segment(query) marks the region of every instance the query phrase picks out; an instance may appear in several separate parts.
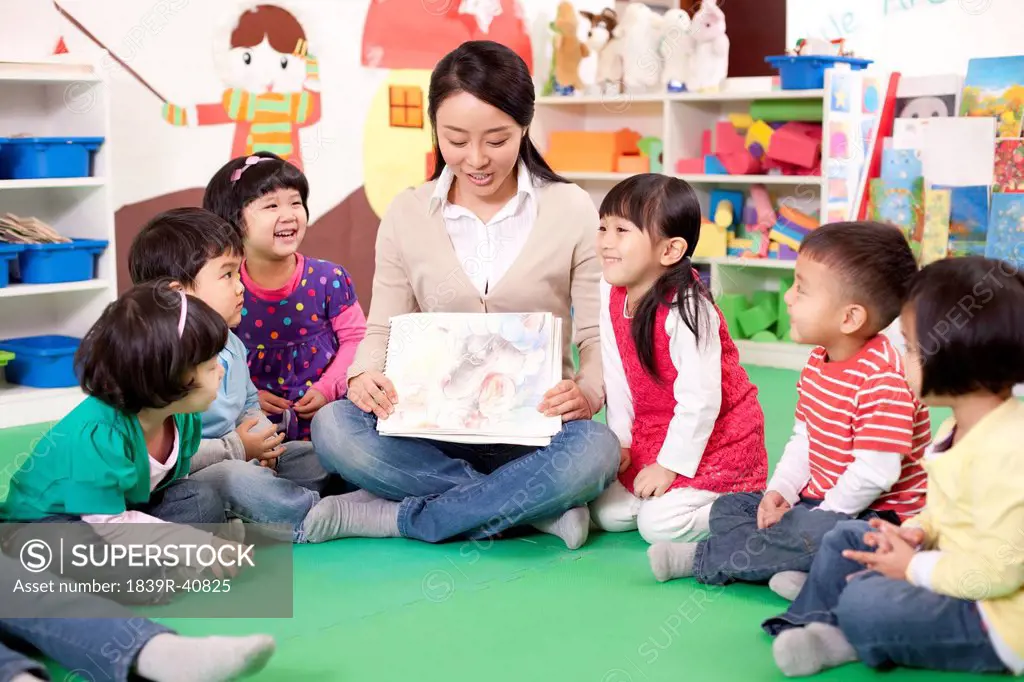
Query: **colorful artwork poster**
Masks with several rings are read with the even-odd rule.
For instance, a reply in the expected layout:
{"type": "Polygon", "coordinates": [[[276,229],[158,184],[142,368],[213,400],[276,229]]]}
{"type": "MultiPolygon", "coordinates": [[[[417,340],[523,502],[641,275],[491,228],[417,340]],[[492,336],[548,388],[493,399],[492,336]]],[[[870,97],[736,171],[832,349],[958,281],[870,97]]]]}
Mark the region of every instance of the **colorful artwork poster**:
{"type": "Polygon", "coordinates": [[[913,188],[916,181],[923,176],[922,162],[915,150],[903,149],[885,149],[883,152],[880,176],[889,188],[900,188],[909,190],[913,188]]]}
{"type": "Polygon", "coordinates": [[[1024,192],[1024,139],[1005,139],[996,141],[993,192],[1024,192]]]}
{"type": "Polygon", "coordinates": [[[944,187],[939,185],[938,189],[951,189],[950,225],[949,232],[949,252],[951,256],[984,255],[987,237],[989,210],[989,186],[944,187]]]}
{"type": "Polygon", "coordinates": [[[925,212],[920,261],[920,265],[924,266],[947,257],[948,251],[950,218],[951,214],[951,190],[945,189],[926,188],[925,193],[925,212]]]}
{"type": "Polygon", "coordinates": [[[1013,138],[1021,136],[1022,120],[1024,113],[1024,56],[1010,56],[1006,57],[982,58],[970,59],[965,80],[960,109],[960,116],[995,117],[998,122],[998,138],[1013,138]]]}
{"type": "Polygon", "coordinates": [[[1013,264],[1018,268],[1024,268],[1024,194],[1005,193],[993,195],[985,251],[985,257],[1003,260],[1013,264]]]}

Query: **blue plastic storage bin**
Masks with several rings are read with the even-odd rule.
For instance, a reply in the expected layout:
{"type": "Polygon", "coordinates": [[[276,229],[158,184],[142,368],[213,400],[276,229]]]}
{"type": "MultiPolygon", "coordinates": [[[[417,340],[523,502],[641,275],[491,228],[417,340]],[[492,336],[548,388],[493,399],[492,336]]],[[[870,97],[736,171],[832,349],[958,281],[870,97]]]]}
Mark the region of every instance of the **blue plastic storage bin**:
{"type": "Polygon", "coordinates": [[[0,288],[6,287],[10,281],[10,266],[11,262],[17,259],[18,255],[23,249],[23,245],[19,244],[14,244],[0,243],[0,288]]]}
{"type": "Polygon", "coordinates": [[[784,55],[766,57],[765,61],[780,72],[780,87],[784,90],[819,89],[824,88],[825,70],[834,66],[838,63],[849,64],[852,70],[860,70],[866,68],[873,60],[823,55],[815,55],[797,56],[784,55]]]}
{"type": "Polygon", "coordinates": [[[36,137],[34,138],[0,138],[0,179],[25,179],[87,177],[93,176],[93,156],[106,139],[102,137],[36,137]]]}
{"type": "Polygon", "coordinates": [[[52,388],[73,387],[79,385],[74,366],[74,356],[82,340],[77,338],[62,336],[36,336],[0,341],[0,350],[14,353],[15,357],[9,361],[5,369],[6,379],[9,383],[39,388],[52,388]]]}
{"type": "Polygon", "coordinates": [[[106,240],[89,240],[75,239],[69,243],[41,244],[27,244],[19,255],[20,282],[27,284],[39,284],[73,282],[94,279],[96,275],[96,258],[109,246],[106,240]]]}

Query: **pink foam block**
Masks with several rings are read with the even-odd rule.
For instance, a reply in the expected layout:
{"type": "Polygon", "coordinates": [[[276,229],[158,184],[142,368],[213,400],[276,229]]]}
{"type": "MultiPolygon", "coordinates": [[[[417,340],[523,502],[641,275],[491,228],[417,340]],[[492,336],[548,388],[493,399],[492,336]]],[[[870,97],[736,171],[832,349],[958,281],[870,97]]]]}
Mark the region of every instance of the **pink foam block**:
{"type": "Polygon", "coordinates": [[[719,159],[725,167],[730,175],[749,175],[758,174],[762,171],[760,162],[746,149],[741,145],[739,149],[731,152],[718,154],[719,159]]]}
{"type": "Polygon", "coordinates": [[[704,170],[704,160],[703,157],[700,158],[678,159],[676,165],[676,172],[679,174],[703,174],[704,170]]]}
{"type": "Polygon", "coordinates": [[[716,124],[715,135],[715,153],[721,155],[728,154],[736,152],[745,151],[745,146],[744,139],[736,130],[730,121],[720,121],[716,124]]]}
{"type": "Polygon", "coordinates": [[[709,155],[713,153],[712,144],[712,130],[704,130],[702,134],[702,138],[701,153],[702,157],[709,155]]]}
{"type": "Polygon", "coordinates": [[[796,132],[785,127],[779,129],[773,135],[767,153],[768,157],[777,161],[788,163],[805,168],[813,167],[816,162],[820,160],[821,150],[821,140],[796,132]]]}

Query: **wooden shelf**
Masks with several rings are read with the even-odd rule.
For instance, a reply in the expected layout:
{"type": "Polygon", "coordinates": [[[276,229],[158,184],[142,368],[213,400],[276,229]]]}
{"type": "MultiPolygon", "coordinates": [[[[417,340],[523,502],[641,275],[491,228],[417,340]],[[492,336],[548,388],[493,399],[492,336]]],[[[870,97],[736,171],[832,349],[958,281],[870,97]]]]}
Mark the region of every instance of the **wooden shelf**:
{"type": "Polygon", "coordinates": [[[12,284],[6,287],[0,288],[0,298],[9,298],[50,294],[57,294],[88,291],[100,291],[108,289],[111,285],[109,281],[102,279],[93,279],[84,281],[48,284],[12,284]]]}
{"type": "Polygon", "coordinates": [[[50,189],[92,187],[100,187],[106,184],[106,179],[101,177],[83,177],[79,178],[53,178],[10,180],[0,180],[0,190],[27,189],[50,189]]]}

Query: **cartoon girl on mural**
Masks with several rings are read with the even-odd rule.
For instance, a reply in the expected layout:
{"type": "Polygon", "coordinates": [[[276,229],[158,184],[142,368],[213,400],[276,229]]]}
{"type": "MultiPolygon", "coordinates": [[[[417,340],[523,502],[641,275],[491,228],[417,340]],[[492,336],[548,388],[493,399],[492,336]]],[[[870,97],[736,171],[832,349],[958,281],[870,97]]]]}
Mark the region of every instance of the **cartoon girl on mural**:
{"type": "Polygon", "coordinates": [[[298,129],[318,123],[321,115],[320,85],[317,60],[309,53],[306,34],[302,26],[290,12],[276,5],[262,4],[242,13],[230,36],[230,48],[226,53],[220,50],[216,59],[219,72],[228,88],[218,102],[186,107],[164,103],[162,114],[167,123],[178,126],[236,124],[231,157],[247,156],[259,151],[272,152],[303,169],[298,129]]]}

